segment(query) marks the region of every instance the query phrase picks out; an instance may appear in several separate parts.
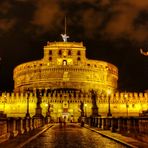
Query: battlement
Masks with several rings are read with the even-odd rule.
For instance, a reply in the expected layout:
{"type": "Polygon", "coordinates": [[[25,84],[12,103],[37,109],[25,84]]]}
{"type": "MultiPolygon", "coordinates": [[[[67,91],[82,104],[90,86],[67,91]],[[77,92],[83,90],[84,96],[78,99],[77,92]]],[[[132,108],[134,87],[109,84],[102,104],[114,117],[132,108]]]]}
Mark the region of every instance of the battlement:
{"type": "Polygon", "coordinates": [[[113,94],[112,93],[111,97],[120,98],[148,98],[148,93],[136,92],[120,92],[122,93],[117,92],[113,94]]]}
{"type": "MultiPolygon", "coordinates": [[[[125,115],[129,114],[132,116],[137,116],[144,111],[148,109],[148,93],[136,92],[117,92],[113,94],[109,95],[105,94],[95,94],[96,98],[95,101],[93,96],[92,98],[92,93],[89,91],[87,92],[75,90],[51,90],[49,91],[44,91],[44,92],[40,94],[42,99],[41,105],[43,111],[43,115],[46,115],[47,110],[49,103],[52,111],[52,115],[55,116],[60,112],[60,113],[59,117],[62,113],[63,111],[63,105],[67,102],[70,114],[78,114],[75,116],[79,117],[80,111],[79,113],[80,105],[82,102],[85,104],[84,109],[85,107],[88,114],[89,115],[91,115],[93,103],[95,102],[99,109],[101,115],[106,115],[108,111],[109,102],[111,106],[112,115],[117,116],[127,116],[125,115]]],[[[29,108],[31,115],[34,115],[37,102],[37,96],[35,92],[33,94],[32,92],[28,93],[9,93],[3,92],[0,96],[0,110],[5,112],[9,116],[25,116],[25,113],[27,109],[27,98],[29,101],[29,108]]]]}
{"type": "Polygon", "coordinates": [[[110,95],[111,96],[105,95],[101,95],[100,98],[103,98],[98,102],[106,101],[104,102],[108,102],[109,98],[111,103],[114,103],[119,104],[117,103],[124,104],[129,104],[144,103],[148,103],[148,93],[136,92],[126,92],[128,93],[122,92],[120,93],[118,92],[115,93],[110,95]]]}
{"type": "Polygon", "coordinates": [[[47,46],[44,46],[44,48],[48,48],[49,47],[53,48],[54,46],[54,48],[57,47],[65,47],[63,48],[68,47],[74,47],[78,48],[79,47],[83,47],[83,43],[81,41],[80,43],[76,42],[47,42],[47,46]]]}
{"type": "MultiPolygon", "coordinates": [[[[110,100],[114,102],[114,101],[121,102],[131,102],[129,101],[140,102],[138,101],[147,102],[148,100],[148,93],[136,92],[120,92],[122,93],[117,92],[115,93],[114,93],[109,96],[105,94],[97,95],[97,100],[102,101],[108,100],[109,97],[110,99],[110,100]]],[[[48,92],[41,93],[41,96],[44,98],[56,98],[69,98],[67,99],[74,98],[76,100],[83,99],[84,101],[86,97],[87,98],[91,99],[91,94],[89,91],[88,93],[84,92],[85,93],[78,91],[70,91],[65,92],[61,91],[57,91],[53,92],[48,92]]],[[[4,100],[3,99],[7,100],[11,99],[18,100],[23,98],[25,101],[29,93],[16,93],[10,92],[12,93],[4,92],[0,95],[0,100],[4,100]]],[[[30,99],[35,99],[36,101],[36,93],[34,93],[30,92],[29,95],[30,99]]]]}

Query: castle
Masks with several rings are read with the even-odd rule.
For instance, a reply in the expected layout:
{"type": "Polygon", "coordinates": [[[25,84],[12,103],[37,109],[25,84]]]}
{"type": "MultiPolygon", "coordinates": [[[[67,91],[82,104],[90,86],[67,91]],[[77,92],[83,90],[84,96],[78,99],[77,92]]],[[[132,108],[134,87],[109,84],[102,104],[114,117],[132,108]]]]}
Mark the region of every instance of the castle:
{"type": "Polygon", "coordinates": [[[54,121],[58,121],[58,117],[65,117],[69,120],[74,120],[72,121],[77,122],[80,116],[107,116],[107,115],[116,117],[121,116],[138,116],[143,111],[148,109],[148,93],[133,93],[127,92],[119,93],[117,90],[118,72],[118,68],[114,65],[110,63],[103,61],[95,60],[91,60],[86,58],[86,49],[83,45],[83,43],[72,42],[68,42],[65,39],[64,42],[48,42],[44,49],[44,57],[40,60],[28,62],[17,66],[14,70],[13,78],[14,80],[14,93],[3,93],[0,97],[0,110],[7,114],[7,116],[20,117],[24,117],[27,109],[27,105],[29,106],[29,112],[32,117],[35,113],[35,110],[37,102],[37,92],[41,92],[40,93],[42,100],[41,106],[43,116],[46,116],[48,112],[54,121]],[[29,104],[27,104],[27,98],[29,102],[29,104]]]}

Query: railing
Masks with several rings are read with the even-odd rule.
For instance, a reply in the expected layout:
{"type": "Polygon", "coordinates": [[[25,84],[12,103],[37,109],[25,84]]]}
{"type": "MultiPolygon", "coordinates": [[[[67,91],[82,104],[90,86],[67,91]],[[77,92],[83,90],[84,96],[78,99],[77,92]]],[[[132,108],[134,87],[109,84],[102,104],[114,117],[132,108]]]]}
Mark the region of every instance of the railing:
{"type": "Polygon", "coordinates": [[[47,120],[47,118],[43,118],[37,117],[28,118],[24,117],[25,118],[17,117],[10,117],[2,116],[4,117],[0,117],[0,143],[9,139],[30,131],[38,128],[44,126],[44,125],[49,123],[50,120],[47,120]]]}
{"type": "Polygon", "coordinates": [[[86,118],[85,119],[85,124],[87,124],[92,127],[96,127],[102,130],[110,130],[112,132],[117,132],[123,134],[128,134],[132,136],[135,136],[140,140],[144,141],[144,139],[148,138],[148,117],[88,117],[86,118]]]}

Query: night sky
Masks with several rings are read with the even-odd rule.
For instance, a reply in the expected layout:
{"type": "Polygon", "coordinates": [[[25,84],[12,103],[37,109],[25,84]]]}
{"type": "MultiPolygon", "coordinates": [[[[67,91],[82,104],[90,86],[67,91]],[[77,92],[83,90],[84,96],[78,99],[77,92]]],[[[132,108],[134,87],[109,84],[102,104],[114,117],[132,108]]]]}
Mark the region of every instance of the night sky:
{"type": "Polygon", "coordinates": [[[148,0],[0,0],[0,63],[1,61],[0,70],[0,91],[13,91],[13,70],[18,64],[42,58],[43,54],[43,46],[45,46],[47,41],[62,41],[60,34],[64,32],[64,17],[67,16],[67,33],[70,37],[69,41],[74,41],[83,42],[87,49],[87,58],[107,61],[116,65],[119,69],[119,74],[118,87],[119,91],[143,91],[148,89],[148,57],[141,55],[139,49],[143,48],[144,51],[148,51],[148,0]]]}

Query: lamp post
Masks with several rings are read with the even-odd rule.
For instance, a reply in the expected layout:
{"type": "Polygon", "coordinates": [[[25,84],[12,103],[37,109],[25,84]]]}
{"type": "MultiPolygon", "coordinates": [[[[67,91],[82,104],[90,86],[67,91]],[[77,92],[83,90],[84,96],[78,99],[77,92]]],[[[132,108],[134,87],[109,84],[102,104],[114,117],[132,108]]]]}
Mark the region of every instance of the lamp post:
{"type": "Polygon", "coordinates": [[[107,95],[108,93],[108,111],[107,116],[109,116],[107,117],[112,116],[111,111],[110,104],[110,100],[111,90],[108,90],[107,95]]]}
{"type": "Polygon", "coordinates": [[[126,114],[128,118],[128,102],[127,97],[128,97],[126,93],[125,92],[124,97],[126,105],[126,114]]]}
{"type": "Polygon", "coordinates": [[[49,100],[48,98],[48,103],[46,104],[47,108],[46,117],[50,117],[50,105],[49,100]]]}
{"type": "Polygon", "coordinates": [[[80,105],[81,116],[79,117],[84,117],[84,104],[81,100],[80,105]]]}
{"type": "Polygon", "coordinates": [[[148,110],[148,92],[147,94],[146,100],[147,104],[147,112],[148,110]]]}
{"type": "Polygon", "coordinates": [[[128,106],[129,108],[128,104],[126,104],[127,112],[127,118],[128,116],[128,106]]]}
{"type": "Polygon", "coordinates": [[[3,112],[5,112],[5,108],[6,98],[6,93],[4,96],[4,102],[3,100],[4,105],[3,112]]]}
{"type": "Polygon", "coordinates": [[[87,113],[86,108],[87,108],[87,104],[84,104],[85,112],[85,117],[87,117],[87,113]]]}
{"type": "Polygon", "coordinates": [[[30,118],[29,107],[29,102],[30,92],[28,88],[27,93],[27,107],[26,118],[30,118]]]}

